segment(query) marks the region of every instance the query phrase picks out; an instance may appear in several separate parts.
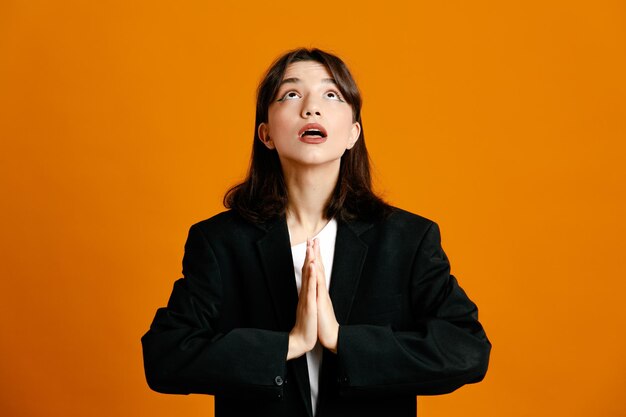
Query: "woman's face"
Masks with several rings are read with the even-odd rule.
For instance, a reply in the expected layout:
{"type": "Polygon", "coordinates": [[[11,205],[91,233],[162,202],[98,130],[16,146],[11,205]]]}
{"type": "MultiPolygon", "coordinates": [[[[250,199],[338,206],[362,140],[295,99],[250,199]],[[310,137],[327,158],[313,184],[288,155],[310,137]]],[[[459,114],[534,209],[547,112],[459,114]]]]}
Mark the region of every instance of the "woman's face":
{"type": "Polygon", "coordinates": [[[313,61],[301,61],[288,65],[276,97],[270,105],[268,111],[268,122],[260,124],[258,128],[259,137],[268,148],[276,150],[283,166],[319,165],[333,163],[339,165],[339,161],[345,150],[353,147],[359,136],[361,127],[358,122],[353,122],[352,108],[343,98],[329,71],[323,64],[313,61]]]}

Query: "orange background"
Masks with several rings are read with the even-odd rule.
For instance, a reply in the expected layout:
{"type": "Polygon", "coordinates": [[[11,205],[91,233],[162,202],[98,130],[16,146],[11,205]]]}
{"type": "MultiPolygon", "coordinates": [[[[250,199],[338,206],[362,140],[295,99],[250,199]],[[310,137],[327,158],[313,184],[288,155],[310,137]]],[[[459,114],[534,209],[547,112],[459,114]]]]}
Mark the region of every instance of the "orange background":
{"type": "Polygon", "coordinates": [[[166,303],[174,280],[180,276],[183,246],[189,226],[220,211],[223,192],[245,174],[254,130],[254,91],[265,69],[278,54],[298,46],[316,46],[336,52],[350,65],[364,95],[364,129],[374,163],[377,189],[393,204],[434,219],[440,224],[453,271],[480,308],[482,321],[495,348],[486,381],[445,396],[419,399],[420,416],[626,416],[626,354],[625,265],[626,5],[623,1],[554,1],[336,2],[269,2],[233,5],[203,1],[3,1],[0,6],[0,183],[1,189],[0,416],[209,416],[213,397],[161,395],[148,390],[143,374],[140,340],[158,307],[166,303]]]}

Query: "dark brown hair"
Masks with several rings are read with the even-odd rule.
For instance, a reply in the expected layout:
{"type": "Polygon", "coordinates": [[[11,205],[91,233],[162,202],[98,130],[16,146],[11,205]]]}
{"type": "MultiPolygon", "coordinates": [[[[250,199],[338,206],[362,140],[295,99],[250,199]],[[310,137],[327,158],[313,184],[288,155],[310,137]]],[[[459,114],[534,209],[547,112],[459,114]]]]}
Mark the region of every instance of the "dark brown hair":
{"type": "Polygon", "coordinates": [[[362,99],[356,83],[344,62],[336,56],[318,49],[310,49],[300,48],[286,53],[277,59],[270,67],[258,88],[257,95],[254,139],[250,166],[245,180],[227,191],[224,197],[224,206],[233,209],[245,218],[257,224],[284,214],[287,205],[288,197],[278,154],[264,145],[258,135],[258,128],[260,124],[268,121],[268,110],[277,93],[287,67],[292,63],[303,61],[312,61],[324,64],[335,80],[344,100],[352,106],[353,122],[359,122],[361,129],[360,135],[355,145],[341,156],[339,177],[335,189],[326,206],[325,217],[329,219],[333,217],[343,220],[362,219],[373,220],[384,217],[389,213],[390,207],[372,191],[369,156],[366,148],[361,117],[362,99]]]}

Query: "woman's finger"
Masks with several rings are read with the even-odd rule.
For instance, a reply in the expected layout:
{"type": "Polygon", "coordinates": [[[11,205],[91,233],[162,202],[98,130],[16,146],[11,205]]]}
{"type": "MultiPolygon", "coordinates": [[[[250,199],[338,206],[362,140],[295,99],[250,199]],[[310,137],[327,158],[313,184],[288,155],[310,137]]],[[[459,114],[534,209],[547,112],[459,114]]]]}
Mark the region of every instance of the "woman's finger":
{"type": "Polygon", "coordinates": [[[320,243],[319,238],[315,238],[317,239],[314,239],[314,251],[316,258],[320,260],[321,262],[321,254],[320,243]]]}
{"type": "Polygon", "coordinates": [[[318,271],[319,271],[318,278],[324,281],[324,286],[325,284],[325,271],[323,263],[321,256],[321,251],[320,246],[319,239],[314,239],[313,244],[313,251],[315,255],[316,262],[318,271]]]}
{"type": "Polygon", "coordinates": [[[317,278],[315,268],[315,264],[311,261],[309,268],[309,275],[307,284],[308,286],[308,300],[311,308],[317,309],[317,305],[316,301],[317,297],[317,278]]]}
{"type": "Polygon", "coordinates": [[[305,267],[307,263],[310,259],[310,253],[309,248],[311,244],[310,240],[307,236],[306,247],[304,264],[305,267]]]}
{"type": "Polygon", "coordinates": [[[301,272],[302,281],[301,282],[301,288],[305,285],[306,285],[308,274],[309,276],[309,265],[311,258],[311,248],[312,244],[311,240],[307,237],[307,242],[304,261],[301,272]]]}

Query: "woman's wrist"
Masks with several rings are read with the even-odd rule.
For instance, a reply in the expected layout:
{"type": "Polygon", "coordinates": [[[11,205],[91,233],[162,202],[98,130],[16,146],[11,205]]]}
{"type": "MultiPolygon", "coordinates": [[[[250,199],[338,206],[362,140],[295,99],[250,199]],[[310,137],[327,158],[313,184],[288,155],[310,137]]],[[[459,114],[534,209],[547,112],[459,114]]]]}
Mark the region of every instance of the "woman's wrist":
{"type": "Polygon", "coordinates": [[[329,337],[324,341],[323,346],[330,351],[335,354],[337,353],[337,349],[339,330],[339,324],[337,323],[335,328],[330,332],[329,333],[329,337]]]}
{"type": "Polygon", "coordinates": [[[303,348],[303,344],[300,338],[290,332],[288,340],[288,345],[287,360],[295,359],[303,355],[307,351],[303,348]]]}

